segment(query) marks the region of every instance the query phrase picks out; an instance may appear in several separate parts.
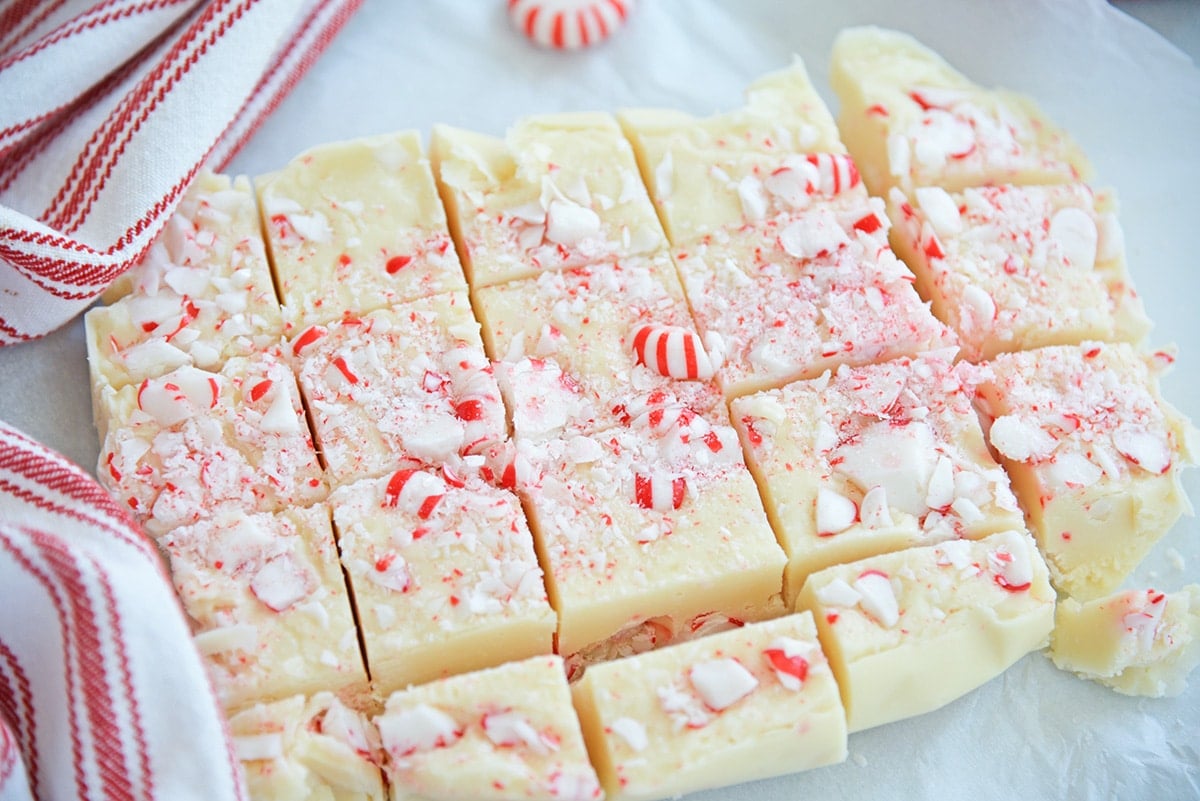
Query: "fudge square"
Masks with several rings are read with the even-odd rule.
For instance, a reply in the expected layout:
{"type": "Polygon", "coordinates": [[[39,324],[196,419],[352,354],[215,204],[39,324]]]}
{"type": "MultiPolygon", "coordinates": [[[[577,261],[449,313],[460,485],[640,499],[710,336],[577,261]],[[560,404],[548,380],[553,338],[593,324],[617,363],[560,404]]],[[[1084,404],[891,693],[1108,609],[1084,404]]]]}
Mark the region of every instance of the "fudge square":
{"type": "Polygon", "coordinates": [[[610,260],[614,257],[653,253],[667,245],[661,225],[640,178],[632,150],[612,115],[601,113],[573,113],[529,117],[514,124],[504,140],[439,124],[432,129],[431,150],[451,227],[473,289],[550,270],[610,260]]]}
{"type": "Polygon", "coordinates": [[[304,328],[290,341],[288,351],[307,401],[316,437],[333,486],[386,472],[406,459],[439,464],[459,461],[464,456],[476,455],[507,438],[505,411],[491,366],[484,353],[478,327],[465,291],[420,298],[394,307],[304,328]]]}
{"type": "Polygon", "coordinates": [[[579,435],[541,441],[517,440],[516,477],[547,574],[547,586],[559,619],[555,651],[567,657],[573,676],[581,666],[709,632],[715,628],[780,615],[782,576],[786,559],[774,537],[732,428],[682,409],[665,418],[650,417],[588,436],[579,435]]]}
{"type": "Polygon", "coordinates": [[[552,651],[556,617],[548,602],[531,535],[516,495],[490,485],[472,473],[401,468],[389,475],[341,487],[330,496],[344,566],[355,599],[361,634],[375,691],[380,694],[445,676],[552,651]]]}
{"type": "Polygon", "coordinates": [[[101,394],[100,429],[101,445],[97,478],[120,503],[124,503],[151,535],[157,537],[178,526],[193,523],[229,504],[247,513],[276,511],[295,506],[307,506],[325,499],[327,486],[305,418],[295,377],[276,349],[255,355],[230,359],[218,373],[187,366],[118,390],[106,386],[101,394]]]}
{"type": "Polygon", "coordinates": [[[983,89],[953,68],[940,56],[906,34],[874,27],[844,29],[834,41],[830,80],[840,103],[838,122],[841,135],[872,194],[885,198],[890,188],[897,185],[907,193],[917,186],[941,186],[949,191],[990,184],[1042,184],[1089,179],[1093,170],[1084,154],[1063,130],[1053,124],[1029,98],[1009,91],[983,89]]]}
{"type": "Polygon", "coordinates": [[[846,720],[837,686],[818,639],[811,613],[803,612],[591,667],[572,688],[584,735],[609,799],[657,799],[805,770],[842,761],[847,753],[846,720]]]}
{"type": "Polygon", "coordinates": [[[918,291],[931,301],[933,312],[957,332],[964,359],[975,361],[990,358],[1000,352],[1079,342],[1090,339],[1141,341],[1151,327],[1126,269],[1122,232],[1116,216],[1116,199],[1110,190],[1094,191],[1080,182],[1045,186],[1004,185],[970,188],[951,194],[938,187],[917,187],[910,198],[898,189],[892,189],[887,208],[894,225],[893,246],[916,274],[918,291]]]}
{"type": "Polygon", "coordinates": [[[1005,472],[990,455],[973,403],[975,394],[969,371],[931,355],[860,367],[841,367],[834,373],[734,400],[731,413],[775,531],[789,557],[785,583],[787,601],[794,599],[808,574],[829,566],[916,545],[957,538],[975,539],[997,531],[1023,527],[1023,517],[1005,472]]]}
{"type": "Polygon", "coordinates": [[[333,537],[328,506],[319,504],[312,507],[288,509],[277,513],[250,514],[227,508],[212,518],[173,530],[158,542],[169,559],[173,582],[190,619],[198,649],[202,653],[222,704],[232,712],[256,702],[280,700],[296,694],[334,691],[352,705],[365,699],[369,690],[348,595],[333,537]]]}
{"type": "Polygon", "coordinates": [[[418,134],[410,131],[323,145],[304,152],[279,171],[255,179],[289,337],[306,324],[336,320],[346,311],[362,313],[431,294],[465,289],[465,280],[449,235],[446,218],[418,134]]]}
{"type": "Polygon", "coordinates": [[[660,253],[650,257],[629,257],[606,263],[553,272],[475,290],[475,300],[489,352],[498,360],[495,370],[511,414],[515,436],[536,439],[591,432],[628,422],[630,418],[673,404],[727,421],[720,393],[712,381],[713,364],[693,326],[684,293],[668,256],[660,253]],[[694,358],[671,359],[672,349],[691,346],[694,358]],[[665,360],[657,359],[661,347],[665,360]]]}
{"type": "Polygon", "coordinates": [[[982,366],[977,395],[991,446],[1000,454],[1059,591],[1086,601],[1114,591],[1157,541],[1190,506],[1180,484],[1181,469],[1195,462],[1196,434],[1189,421],[1159,396],[1158,377],[1173,358],[1166,352],[1143,353],[1126,343],[1086,342],[1077,346],[1058,346],[1001,355],[982,366]]]}

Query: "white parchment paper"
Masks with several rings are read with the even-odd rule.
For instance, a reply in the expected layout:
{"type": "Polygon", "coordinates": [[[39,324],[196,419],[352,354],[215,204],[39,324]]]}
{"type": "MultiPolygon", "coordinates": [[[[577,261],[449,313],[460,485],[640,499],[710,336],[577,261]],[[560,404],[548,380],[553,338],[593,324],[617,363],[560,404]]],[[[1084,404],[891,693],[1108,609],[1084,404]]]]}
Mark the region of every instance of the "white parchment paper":
{"type": "MultiPolygon", "coordinates": [[[[979,83],[1026,92],[1080,141],[1098,169],[1098,183],[1118,190],[1132,276],[1156,325],[1153,343],[1179,345],[1180,359],[1163,387],[1168,398],[1194,420],[1200,420],[1200,80],[1200,69],[1158,35],[1098,0],[1018,0],[783,2],[779,0],[641,0],[626,27],[605,45],[573,54],[537,50],[509,25],[502,0],[368,0],[338,39],[234,162],[230,170],[253,175],[275,169],[310,145],[406,128],[427,132],[438,121],[500,135],[518,116],[544,112],[662,105],[704,115],[738,106],[746,83],[800,56],[831,108],[837,105],[827,82],[829,50],[837,31],[849,25],[875,23],[914,34],[979,83]]],[[[1057,671],[1043,654],[1031,654],[995,681],[937,712],[851,736],[850,757],[843,765],[695,796],[760,801],[807,798],[918,799],[1200,799],[1200,674],[1179,699],[1131,699],[1057,671]]],[[[82,327],[79,322],[42,341],[0,350],[0,418],[92,468],[98,449],[91,419],[82,327]]],[[[1185,519],[1162,541],[1129,584],[1171,590],[1200,579],[1200,523],[1185,519]]],[[[1200,469],[1185,478],[1190,498],[1200,504],[1200,469]]]]}

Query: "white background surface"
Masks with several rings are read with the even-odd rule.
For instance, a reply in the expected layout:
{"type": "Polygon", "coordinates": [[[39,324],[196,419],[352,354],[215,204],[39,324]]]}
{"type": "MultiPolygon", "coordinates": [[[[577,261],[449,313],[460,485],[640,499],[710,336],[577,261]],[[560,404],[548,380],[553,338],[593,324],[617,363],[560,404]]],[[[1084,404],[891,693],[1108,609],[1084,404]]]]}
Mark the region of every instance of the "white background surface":
{"type": "MultiPolygon", "coordinates": [[[[1200,133],[1200,71],[1188,57],[1147,28],[1097,0],[960,0],[956,2],[822,2],[642,0],[625,29],[603,46],[568,54],[537,50],[508,24],[502,0],[368,0],[326,54],[233,163],[229,171],[256,174],[277,168],[307,146],[404,128],[427,131],[437,121],[499,134],[518,116],[542,112],[663,105],[705,115],[737,106],[745,84],[801,56],[820,92],[837,109],[827,81],[830,46],[839,28],[869,23],[910,31],[979,83],[1027,92],[1079,140],[1097,167],[1099,184],[1114,186],[1121,200],[1130,269],[1155,325],[1153,345],[1178,344],[1181,358],[1163,386],[1166,396],[1194,420],[1200,420],[1200,133]]],[[[696,797],[766,800],[806,797],[1019,799],[1200,798],[1200,675],[1194,675],[1186,695],[1168,700],[1130,699],[1056,671],[1042,654],[1033,654],[987,686],[937,712],[851,736],[849,760],[838,766],[696,797]]],[[[82,326],[77,322],[40,342],[0,349],[0,417],[91,469],[99,449],[91,421],[82,326]]],[[[1171,590],[1200,579],[1200,525],[1193,517],[1176,526],[1131,582],[1171,590]]],[[[1161,28],[1192,54],[1200,51],[1200,2],[1161,0],[1121,4],[1161,28]]],[[[1200,505],[1200,469],[1186,475],[1189,496],[1200,505]]]]}

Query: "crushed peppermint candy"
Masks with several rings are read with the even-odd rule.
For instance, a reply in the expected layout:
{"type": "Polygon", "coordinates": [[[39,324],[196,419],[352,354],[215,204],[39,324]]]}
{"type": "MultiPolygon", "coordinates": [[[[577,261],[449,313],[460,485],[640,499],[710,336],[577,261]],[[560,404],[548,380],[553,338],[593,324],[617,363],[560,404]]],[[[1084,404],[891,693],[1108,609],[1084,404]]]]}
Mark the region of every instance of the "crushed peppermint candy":
{"type": "Polygon", "coordinates": [[[759,683],[752,673],[734,658],[718,658],[694,664],[688,674],[689,681],[709,709],[719,712],[726,709],[747,696],[756,689],[759,683]]]}
{"type": "Polygon", "coordinates": [[[792,691],[799,691],[808,675],[814,650],[810,644],[788,637],[781,636],[775,638],[763,652],[763,657],[774,672],[781,685],[792,691]]]}
{"type": "Polygon", "coordinates": [[[388,710],[376,719],[384,747],[395,760],[417,753],[454,745],[463,735],[464,729],[449,715],[433,706],[422,703],[415,706],[396,711],[388,710]]]}
{"type": "Polygon", "coordinates": [[[899,612],[898,603],[890,577],[886,573],[876,570],[866,570],[855,580],[853,587],[860,594],[859,606],[869,615],[885,627],[891,628],[899,621],[899,612]]]}
{"type": "Polygon", "coordinates": [[[637,327],[632,338],[632,346],[638,363],[646,366],[665,377],[693,380],[708,380],[714,375],[714,364],[705,350],[698,335],[694,331],[678,326],[648,324],[637,327]]]}
{"type": "Polygon", "coordinates": [[[644,726],[638,721],[628,717],[621,717],[612,721],[609,727],[612,732],[618,736],[632,749],[636,752],[641,752],[648,746],[649,742],[648,736],[644,726]]]}

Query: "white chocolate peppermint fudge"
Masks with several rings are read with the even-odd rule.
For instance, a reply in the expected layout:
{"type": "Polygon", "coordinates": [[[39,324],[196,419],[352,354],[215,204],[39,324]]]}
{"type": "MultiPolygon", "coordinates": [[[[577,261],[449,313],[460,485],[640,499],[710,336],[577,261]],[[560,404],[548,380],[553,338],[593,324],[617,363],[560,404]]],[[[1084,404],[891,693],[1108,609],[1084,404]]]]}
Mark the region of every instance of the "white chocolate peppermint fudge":
{"type": "Polygon", "coordinates": [[[846,721],[836,682],[820,646],[812,616],[805,612],[716,634],[697,640],[591,667],[572,690],[586,740],[608,799],[651,800],[806,770],[843,761],[847,753],[846,721]]]}
{"type": "Polygon", "coordinates": [[[1143,354],[1127,344],[1090,342],[1077,346],[1060,346],[1000,355],[984,366],[978,392],[990,443],[1000,456],[1060,591],[1084,600],[1111,593],[1140,562],[1154,544],[1190,506],[1180,484],[1180,470],[1194,461],[1196,434],[1190,423],[1158,394],[1158,376],[1173,358],[1167,353],[1143,354]]]}
{"type": "Polygon", "coordinates": [[[904,358],[871,366],[840,368],[834,373],[733,400],[731,413],[775,531],[789,558],[785,584],[787,601],[793,600],[808,574],[829,566],[917,545],[957,538],[975,539],[1001,530],[1023,527],[1023,518],[1007,476],[989,453],[973,404],[975,392],[968,373],[931,354],[917,359],[904,358]]]}
{"type": "Polygon", "coordinates": [[[555,269],[607,261],[618,256],[650,254],[667,246],[662,228],[639,175],[633,152],[612,115],[601,113],[572,113],[531,117],[517,122],[502,139],[440,125],[434,126],[431,143],[440,189],[471,286],[476,288],[555,269]]]}
{"type": "Polygon", "coordinates": [[[341,487],[330,496],[343,564],[354,595],[359,625],[374,688],[381,695],[406,686],[552,651],[556,617],[548,601],[531,534],[516,495],[492,486],[475,474],[402,468],[389,475],[341,487]]]}
{"type": "Polygon", "coordinates": [[[1009,91],[979,87],[948,64],[942,57],[906,34],[874,27],[844,29],[834,41],[831,65],[831,84],[840,101],[838,121],[841,135],[873,195],[885,196],[893,185],[909,192],[916,186],[940,186],[950,191],[990,184],[1041,184],[1090,179],[1092,169],[1084,154],[1063,130],[1053,124],[1029,98],[1009,91]]]}
{"type": "Polygon", "coordinates": [[[343,705],[333,693],[318,693],[309,697],[299,695],[270,703],[258,704],[232,716],[228,722],[235,753],[241,764],[250,798],[256,801],[385,801],[387,796],[380,767],[382,756],[378,731],[367,715],[343,705]]]}
{"type": "Polygon", "coordinates": [[[1041,186],[1006,185],[969,188],[952,194],[939,187],[917,187],[910,198],[898,189],[891,190],[887,209],[895,226],[893,240],[896,252],[915,271],[919,291],[931,301],[933,312],[957,332],[963,357],[972,361],[988,359],[1000,352],[1079,342],[1090,339],[1140,341],[1151,327],[1126,269],[1122,232],[1116,216],[1116,200],[1110,191],[1095,192],[1082,183],[1041,186]]]}
{"type": "Polygon", "coordinates": [[[1184,691],[1189,673],[1200,664],[1200,585],[1191,584],[1174,593],[1166,593],[1152,589],[1124,591],[1085,603],[1068,598],[1059,603],[1049,653],[1056,666],[1105,685],[1123,694],[1153,697],[1177,696],[1184,691]]]}
{"type": "Polygon", "coordinates": [[[317,503],[327,495],[327,486],[304,415],[294,375],[274,350],[253,356],[231,358],[218,373],[187,366],[118,390],[105,386],[100,399],[101,445],[97,475],[102,484],[154,537],[211,515],[220,507],[231,505],[245,512],[268,512],[317,503]]]}
{"type": "Polygon", "coordinates": [[[436,799],[532,799],[546,801],[598,801],[604,796],[588,755],[572,703],[561,658],[548,654],[395,692],[387,699],[385,711],[375,718],[386,754],[385,769],[392,801],[432,801],[436,799]]]}
{"type": "Polygon", "coordinates": [[[316,437],[333,486],[384,473],[406,459],[433,464],[452,462],[507,439],[504,407],[492,369],[484,353],[478,327],[465,291],[420,298],[388,309],[307,327],[293,337],[287,347],[308,404],[316,437]]]}
{"type": "Polygon", "coordinates": [[[120,276],[104,297],[110,305],[93,308],[85,317],[88,356],[95,399],[105,383],[117,389],[186,365],[215,370],[228,358],[248,355],[277,343],[283,328],[261,234],[256,202],[248,180],[203,172],[198,175],[140,264],[120,276]]]}
{"type": "Polygon", "coordinates": [[[265,230],[272,257],[289,337],[306,324],[335,320],[346,312],[361,313],[437,293],[465,289],[465,280],[449,234],[446,217],[418,133],[409,131],[318,146],[299,155],[281,170],[256,179],[265,230]]]}
{"type": "Polygon", "coordinates": [[[895,256],[887,242],[888,224],[882,201],[868,198],[860,185],[788,217],[779,218],[760,228],[711,237],[688,248],[675,249],[674,257],[700,332],[720,343],[724,363],[715,373],[727,399],[819,375],[841,364],[865,364],[955,345],[954,334],[936,319],[914,289],[912,273],[895,256]]]}
{"type": "Polygon", "coordinates": [[[175,529],[158,541],[169,560],[173,582],[191,622],[196,641],[223,706],[231,712],[251,704],[328,690],[353,703],[368,695],[368,685],[348,595],[333,537],[328,506],[288,509],[275,514],[248,514],[236,509],[226,509],[209,519],[175,529]]]}
{"type": "Polygon", "coordinates": [[[644,415],[631,423],[587,436],[578,435],[536,442],[518,439],[516,477],[544,565],[551,601],[558,613],[557,652],[567,657],[573,673],[581,666],[701,634],[724,625],[776,616],[782,612],[782,575],[786,559],[774,537],[732,428],[680,408],[660,415],[644,415]]]}
{"type": "Polygon", "coordinates": [[[808,577],[797,599],[797,609],[811,611],[816,619],[821,643],[839,683],[851,733],[937,709],[992,679],[1024,655],[1045,645],[1054,624],[1055,594],[1046,567],[1032,538],[1024,531],[1009,530],[978,540],[956,540],[899,551],[824,569],[808,577]]]}
{"type": "Polygon", "coordinates": [[[610,263],[543,273],[539,276],[478,289],[474,296],[488,350],[497,360],[496,373],[510,410],[515,436],[536,439],[591,432],[629,421],[631,417],[671,404],[681,404],[699,413],[711,413],[727,420],[719,391],[712,381],[713,363],[692,323],[687,303],[670,259],[663,253],[649,258],[629,257],[610,263]],[[694,355],[690,363],[685,355],[672,360],[673,351],[687,346],[694,355]],[[665,360],[657,359],[660,343],[665,360]]]}

